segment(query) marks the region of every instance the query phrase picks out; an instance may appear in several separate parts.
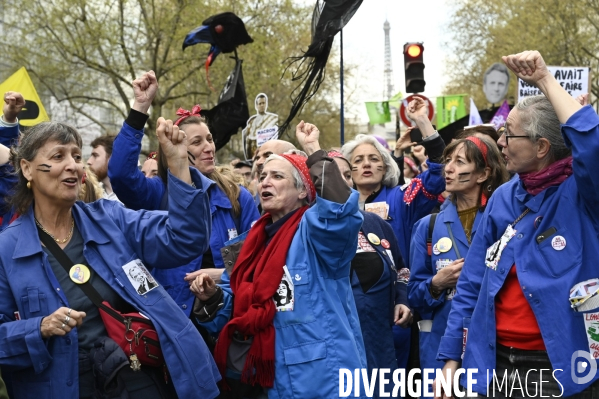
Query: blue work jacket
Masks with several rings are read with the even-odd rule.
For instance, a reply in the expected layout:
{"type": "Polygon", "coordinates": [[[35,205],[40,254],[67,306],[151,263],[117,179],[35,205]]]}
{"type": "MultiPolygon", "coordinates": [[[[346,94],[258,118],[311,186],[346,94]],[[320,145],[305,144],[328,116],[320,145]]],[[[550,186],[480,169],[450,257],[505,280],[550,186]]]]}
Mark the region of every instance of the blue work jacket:
{"type": "MultiPolygon", "coordinates": [[[[445,187],[445,182],[443,172],[443,165],[430,162],[428,162],[429,169],[418,176],[427,192],[435,196],[434,200],[427,198],[421,190],[409,205],[404,202],[405,187],[396,186],[392,187],[383,186],[380,192],[372,202],[386,202],[389,206],[388,221],[391,225],[396,236],[402,256],[404,256],[404,261],[409,268],[409,263],[407,257],[409,253],[410,241],[414,224],[420,219],[428,214],[437,206],[438,202],[436,197],[444,191],[445,187]]],[[[408,186],[417,184],[413,180],[408,186]]]]}
{"type": "MultiPolygon", "coordinates": [[[[408,287],[408,298],[411,307],[419,312],[423,320],[432,320],[432,326],[431,331],[420,331],[420,358],[421,368],[440,368],[444,367],[444,362],[436,360],[437,353],[441,339],[447,325],[447,318],[451,309],[452,298],[455,294],[455,289],[447,289],[436,299],[430,294],[430,287],[432,279],[437,272],[452,262],[467,255],[470,246],[458,215],[456,206],[448,198],[442,211],[438,213],[432,235],[431,245],[435,245],[442,238],[450,238],[448,227],[452,232],[457,248],[452,244],[450,251],[428,254],[427,241],[429,234],[430,215],[423,218],[415,225],[412,239],[410,256],[411,272],[408,287]]],[[[475,236],[477,228],[482,218],[482,211],[478,211],[472,227],[471,238],[475,236]]]]}
{"type": "Polygon", "coordinates": [[[13,126],[7,126],[6,122],[0,121],[0,144],[1,144],[9,148],[12,146],[17,144],[17,140],[19,135],[19,127],[18,123],[13,126]]]}
{"type": "MultiPolygon", "coordinates": [[[[119,135],[115,139],[112,156],[109,161],[108,172],[113,190],[122,202],[131,209],[161,210],[169,204],[161,199],[166,195],[167,188],[159,177],[147,178],[137,167],[143,133],[132,128],[125,124],[119,135]]],[[[245,188],[240,187],[239,201],[241,208],[241,215],[237,218],[233,218],[232,205],[225,193],[211,180],[208,190],[212,223],[212,230],[210,234],[210,246],[215,268],[225,268],[220,251],[224,243],[236,235],[249,230],[253,222],[257,220],[260,216],[250,193],[245,188]]],[[[192,262],[174,269],[162,270],[153,268],[152,273],[186,314],[190,315],[195,297],[189,289],[189,283],[184,280],[186,274],[201,269],[203,257],[202,255],[192,262]]]]}
{"type": "MultiPolygon", "coordinates": [[[[188,262],[206,249],[210,229],[209,204],[205,188],[210,182],[195,170],[190,170],[197,190],[169,174],[171,200],[168,212],[132,211],[113,201],[101,200],[88,204],[79,201],[71,208],[74,220],[84,240],[84,257],[97,273],[124,299],[153,320],[172,381],[180,398],[215,398],[218,394],[217,382],[220,376],[209,351],[195,327],[160,286],[141,296],[130,282],[122,266],[139,257],[148,267],[169,267],[188,262]],[[193,221],[187,216],[191,213],[198,216],[193,221]]],[[[69,307],[68,301],[54,274],[39,241],[32,208],[0,234],[0,353],[1,374],[12,386],[14,398],[79,398],[78,343],[77,328],[68,334],[43,340],[40,329],[41,320],[61,307],[69,307]]]]}
{"type": "MultiPolygon", "coordinates": [[[[240,218],[234,218],[231,203],[225,193],[211,180],[208,192],[210,199],[210,208],[212,219],[212,230],[210,236],[210,246],[215,267],[224,269],[224,264],[220,249],[232,236],[233,232],[235,236],[249,230],[251,226],[260,216],[254,203],[251,195],[245,188],[241,187],[239,198],[242,209],[240,218]]],[[[183,279],[187,274],[201,269],[203,255],[188,264],[172,269],[153,269],[152,273],[189,317],[195,297],[189,288],[189,283],[183,279]]]]}
{"type": "Polygon", "coordinates": [[[574,113],[561,128],[566,143],[572,150],[574,173],[557,187],[551,187],[534,196],[526,192],[519,178],[513,179],[499,188],[490,199],[473,241],[460,276],[444,336],[439,347],[438,360],[460,360],[462,352],[462,335],[464,324],[469,322],[468,338],[463,359],[463,368],[477,368],[475,391],[485,393],[487,386],[486,372],[496,367],[496,332],[495,299],[514,263],[520,285],[537,321],[556,378],[563,387],[564,398],[580,392],[599,378],[599,374],[583,385],[575,383],[572,376],[576,374],[574,352],[579,350],[588,352],[590,344],[585,327],[585,316],[591,312],[574,312],[569,301],[570,289],[578,283],[599,277],[597,265],[599,242],[599,156],[599,117],[589,105],[574,113]],[[506,245],[495,270],[485,266],[486,251],[527,208],[531,210],[514,227],[516,234],[506,245]],[[562,236],[566,244],[561,250],[553,249],[552,238],[562,236]],[[550,228],[555,228],[554,232],[542,237],[550,228]]]}
{"type": "MultiPolygon", "coordinates": [[[[359,229],[362,224],[362,217],[358,209],[358,193],[352,189],[352,194],[344,205],[318,197],[315,204],[304,214],[288,251],[286,261],[294,286],[294,311],[277,312],[274,319],[275,335],[275,372],[274,387],[268,390],[268,399],[290,399],[331,398],[339,396],[339,368],[355,369],[367,367],[361,330],[350,282],[350,264],[355,254],[359,229]]],[[[229,277],[225,271],[223,275],[224,307],[218,312],[225,320],[230,317],[232,297],[228,285],[229,277]]]]}

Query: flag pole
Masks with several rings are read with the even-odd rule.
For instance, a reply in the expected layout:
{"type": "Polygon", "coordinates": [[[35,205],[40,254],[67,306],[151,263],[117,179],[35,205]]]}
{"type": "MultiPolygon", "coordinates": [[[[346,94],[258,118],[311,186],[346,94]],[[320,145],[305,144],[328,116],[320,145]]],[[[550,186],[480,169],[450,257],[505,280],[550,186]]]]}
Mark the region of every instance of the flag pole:
{"type": "Polygon", "coordinates": [[[344,86],[343,79],[344,75],[343,60],[343,31],[341,28],[340,33],[340,145],[343,146],[344,142],[344,86]]]}

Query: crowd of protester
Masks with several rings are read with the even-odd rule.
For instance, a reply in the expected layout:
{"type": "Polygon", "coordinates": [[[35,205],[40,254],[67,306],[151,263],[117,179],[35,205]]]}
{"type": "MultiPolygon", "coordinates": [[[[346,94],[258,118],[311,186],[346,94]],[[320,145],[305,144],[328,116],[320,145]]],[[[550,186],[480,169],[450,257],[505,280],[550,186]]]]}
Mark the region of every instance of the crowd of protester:
{"type": "MultiPolygon", "coordinates": [[[[411,142],[409,128],[391,150],[384,140],[364,134],[336,149],[321,149],[319,127],[302,121],[294,129],[299,149],[289,142],[271,139],[256,150],[252,160],[217,164],[213,136],[197,105],[156,122],[159,147],[138,167],[147,114],[159,86],[152,70],[133,81],[134,103],[117,137],[101,136],[92,142],[92,157],[83,161],[81,133],[60,121],[44,122],[20,133],[17,116],[26,103],[20,93],[6,92],[0,126],[0,398],[214,398],[233,399],[332,398],[340,396],[340,369],[387,370],[438,369],[452,376],[460,369],[478,369],[474,391],[492,398],[528,397],[533,387],[550,395],[582,399],[599,397],[599,375],[582,382],[574,378],[573,352],[599,348],[599,336],[589,320],[598,321],[599,274],[593,268],[599,246],[599,163],[599,117],[583,98],[573,99],[550,74],[539,52],[528,51],[503,58],[510,71],[545,94],[518,102],[499,131],[488,125],[466,127],[447,145],[428,119],[425,100],[415,96],[406,111],[422,135],[422,142],[411,142]],[[489,394],[488,370],[509,381],[526,374],[525,390],[511,391],[505,386],[489,394]],[[115,336],[106,314],[136,314],[122,320],[123,340],[115,336]],[[147,328],[136,330],[132,323],[146,323],[147,328]]],[[[460,386],[421,381],[438,398],[452,398],[460,386]]],[[[367,397],[366,390],[355,389],[353,397],[367,397]]],[[[463,373],[459,385],[470,384],[463,373]]],[[[374,397],[383,397],[375,383],[374,397]]]]}

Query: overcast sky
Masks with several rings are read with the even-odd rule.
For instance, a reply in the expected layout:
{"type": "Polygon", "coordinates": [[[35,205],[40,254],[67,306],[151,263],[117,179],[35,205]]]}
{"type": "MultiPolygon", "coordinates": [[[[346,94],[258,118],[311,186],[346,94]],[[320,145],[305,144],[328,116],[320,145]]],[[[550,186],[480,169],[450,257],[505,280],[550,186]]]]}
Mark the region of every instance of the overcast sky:
{"type": "MultiPolygon", "coordinates": [[[[405,86],[403,68],[403,45],[407,42],[423,42],[425,49],[424,53],[426,88],[424,95],[431,97],[439,96],[446,81],[443,77],[446,53],[443,44],[447,37],[446,32],[450,10],[448,2],[444,0],[420,0],[416,1],[400,0],[364,0],[362,4],[344,30],[344,60],[358,66],[357,73],[361,89],[354,94],[355,100],[359,105],[346,110],[347,116],[356,115],[363,121],[368,121],[364,102],[382,100],[384,88],[384,34],[383,25],[386,18],[390,24],[390,39],[395,92],[400,91],[405,94],[405,86]]],[[[316,4],[315,0],[305,0],[309,4],[316,4]]],[[[339,39],[337,34],[336,45],[339,49],[339,39]]]]}

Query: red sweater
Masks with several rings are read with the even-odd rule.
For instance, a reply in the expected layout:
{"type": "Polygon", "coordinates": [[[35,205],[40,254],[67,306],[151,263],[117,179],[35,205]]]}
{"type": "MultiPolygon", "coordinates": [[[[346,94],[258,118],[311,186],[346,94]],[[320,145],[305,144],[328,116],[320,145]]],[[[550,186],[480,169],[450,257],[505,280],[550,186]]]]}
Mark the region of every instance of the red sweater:
{"type": "Polygon", "coordinates": [[[505,282],[495,299],[496,317],[497,342],[502,345],[525,350],[545,350],[545,346],[541,334],[536,318],[522,290],[518,279],[515,265],[513,265],[509,272],[505,282]]]}

